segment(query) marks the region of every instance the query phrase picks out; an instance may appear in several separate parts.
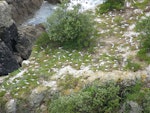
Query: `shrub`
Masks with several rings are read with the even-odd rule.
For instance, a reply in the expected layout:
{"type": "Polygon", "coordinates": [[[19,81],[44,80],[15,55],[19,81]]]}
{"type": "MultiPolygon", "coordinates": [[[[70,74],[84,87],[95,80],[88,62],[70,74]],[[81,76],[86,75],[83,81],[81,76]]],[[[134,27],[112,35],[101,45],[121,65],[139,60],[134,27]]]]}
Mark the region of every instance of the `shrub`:
{"type": "Polygon", "coordinates": [[[142,60],[144,60],[148,62],[149,64],[150,62],[150,56],[147,54],[150,53],[150,17],[147,17],[147,18],[143,20],[138,22],[136,26],[136,30],[141,33],[140,37],[141,37],[140,41],[141,40],[140,50],[137,55],[138,55],[138,57],[142,60]]]}
{"type": "Polygon", "coordinates": [[[120,99],[118,95],[119,91],[119,87],[114,84],[116,83],[108,83],[101,85],[97,84],[93,84],[88,86],[84,89],[78,93],[67,96],[63,96],[58,98],[58,99],[52,101],[50,105],[50,113],[99,113],[110,112],[118,110],[119,106],[119,99],[120,99]]]}
{"type": "Polygon", "coordinates": [[[115,9],[118,10],[122,9],[124,5],[125,0],[106,0],[105,2],[97,7],[96,11],[99,15],[100,12],[100,14],[107,13],[109,11],[111,11],[115,9]]]}
{"type": "Polygon", "coordinates": [[[95,82],[92,84],[88,85],[83,89],[80,92],[65,96],[59,96],[51,101],[49,108],[49,112],[52,113],[118,113],[122,107],[125,107],[125,113],[127,113],[131,110],[127,107],[129,106],[125,106],[127,102],[132,101],[136,103],[142,108],[142,112],[145,113],[149,113],[150,111],[150,89],[146,87],[145,88],[145,83],[144,83],[140,80],[128,80],[130,81],[125,80],[125,81],[114,83],[116,82],[110,82],[100,84],[100,82],[99,81],[95,82]]]}
{"type": "Polygon", "coordinates": [[[88,47],[89,46],[92,39],[93,36],[94,38],[96,31],[94,21],[94,20],[90,14],[85,12],[84,13],[80,12],[80,5],[74,6],[72,10],[68,10],[67,4],[65,3],[63,3],[60,7],[56,9],[52,15],[48,18],[46,24],[45,22],[46,31],[48,35],[49,39],[48,41],[51,41],[58,42],[63,46],[67,46],[71,47],[76,48],[88,47]]]}

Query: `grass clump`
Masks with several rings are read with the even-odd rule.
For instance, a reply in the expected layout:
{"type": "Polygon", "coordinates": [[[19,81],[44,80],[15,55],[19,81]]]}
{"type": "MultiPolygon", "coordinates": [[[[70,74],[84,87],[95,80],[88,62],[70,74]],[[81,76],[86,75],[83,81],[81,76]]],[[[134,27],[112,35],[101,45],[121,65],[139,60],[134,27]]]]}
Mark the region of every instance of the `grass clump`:
{"type": "Polygon", "coordinates": [[[125,1],[126,0],[106,0],[103,4],[99,5],[96,10],[97,12],[97,14],[101,14],[106,13],[110,11],[113,11],[114,9],[119,10],[123,9],[125,1]]]}
{"type": "Polygon", "coordinates": [[[125,69],[130,70],[135,72],[139,70],[140,68],[141,70],[141,68],[140,64],[132,62],[129,58],[127,61],[127,66],[126,64],[125,69]]]}
{"type": "Polygon", "coordinates": [[[59,81],[58,85],[61,87],[63,87],[63,89],[72,89],[76,87],[77,86],[78,86],[80,78],[76,78],[72,75],[69,74],[67,75],[62,79],[59,81]]]}

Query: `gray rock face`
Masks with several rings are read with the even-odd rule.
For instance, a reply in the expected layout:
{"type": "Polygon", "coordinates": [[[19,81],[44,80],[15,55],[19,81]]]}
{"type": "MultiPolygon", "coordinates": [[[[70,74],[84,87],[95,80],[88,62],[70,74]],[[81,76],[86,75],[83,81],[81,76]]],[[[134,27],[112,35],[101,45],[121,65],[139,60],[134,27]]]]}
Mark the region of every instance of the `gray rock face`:
{"type": "Polygon", "coordinates": [[[6,113],[16,113],[16,100],[12,99],[6,103],[6,113]]]}
{"type": "Polygon", "coordinates": [[[0,1],[0,30],[2,26],[3,28],[5,26],[6,27],[10,27],[8,26],[12,25],[13,21],[10,14],[11,12],[11,10],[9,6],[6,1],[0,1]]]}
{"type": "Polygon", "coordinates": [[[141,106],[139,106],[136,102],[130,101],[127,102],[127,103],[123,105],[121,112],[122,113],[126,113],[124,112],[128,111],[128,113],[142,113],[142,109],[141,106]]]}
{"type": "Polygon", "coordinates": [[[26,26],[20,27],[18,28],[19,36],[19,38],[16,45],[16,49],[19,54],[20,57],[24,60],[28,59],[31,53],[32,49],[32,47],[34,43],[38,36],[39,37],[41,35],[42,31],[43,31],[45,30],[41,27],[37,26],[32,26],[28,25],[30,26],[26,26]]]}
{"type": "Polygon", "coordinates": [[[12,17],[14,21],[18,24],[22,23],[24,21],[29,17],[33,15],[36,10],[40,7],[43,1],[44,0],[6,0],[7,2],[11,7],[12,11],[11,10],[12,14],[12,17]]]}
{"type": "Polygon", "coordinates": [[[42,87],[40,86],[38,87],[32,91],[32,92],[29,98],[30,99],[29,102],[31,107],[39,107],[39,106],[43,100],[45,96],[47,89],[46,87],[42,87]]]}

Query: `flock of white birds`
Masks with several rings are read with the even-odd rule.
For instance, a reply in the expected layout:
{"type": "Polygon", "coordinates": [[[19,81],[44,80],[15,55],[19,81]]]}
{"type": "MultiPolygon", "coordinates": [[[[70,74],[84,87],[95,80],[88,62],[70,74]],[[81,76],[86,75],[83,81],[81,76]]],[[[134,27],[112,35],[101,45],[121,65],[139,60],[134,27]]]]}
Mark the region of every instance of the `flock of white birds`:
{"type": "Polygon", "coordinates": [[[81,4],[81,6],[82,10],[86,10],[95,8],[96,6],[103,3],[105,1],[103,0],[70,0],[70,6],[77,5],[77,4],[81,4]]]}

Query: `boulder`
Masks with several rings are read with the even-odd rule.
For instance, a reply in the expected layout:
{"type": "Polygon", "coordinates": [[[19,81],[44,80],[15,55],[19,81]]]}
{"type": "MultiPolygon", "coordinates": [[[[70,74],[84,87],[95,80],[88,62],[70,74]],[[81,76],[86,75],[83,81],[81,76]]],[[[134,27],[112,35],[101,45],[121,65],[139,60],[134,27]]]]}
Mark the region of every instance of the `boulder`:
{"type": "Polygon", "coordinates": [[[128,102],[124,103],[120,112],[123,113],[125,113],[128,109],[128,113],[142,113],[142,109],[141,106],[137,105],[139,104],[133,101],[126,101],[128,102]]]}
{"type": "Polygon", "coordinates": [[[9,5],[10,5],[12,10],[11,12],[13,20],[15,21],[17,25],[21,24],[23,22],[31,16],[32,16],[37,9],[39,9],[39,8],[43,2],[43,0],[6,0],[9,5]]]}
{"type": "Polygon", "coordinates": [[[0,32],[1,32],[2,27],[6,26],[4,27],[10,27],[8,26],[12,25],[13,21],[10,14],[11,12],[11,10],[9,6],[6,1],[0,1],[0,32]]]}
{"type": "Polygon", "coordinates": [[[29,97],[29,104],[32,108],[35,107],[39,107],[44,99],[45,96],[47,92],[47,87],[43,86],[38,86],[36,89],[32,90],[32,92],[30,96],[29,97]]]}
{"type": "Polygon", "coordinates": [[[14,99],[12,99],[6,103],[6,113],[16,113],[16,100],[14,99]]]}

